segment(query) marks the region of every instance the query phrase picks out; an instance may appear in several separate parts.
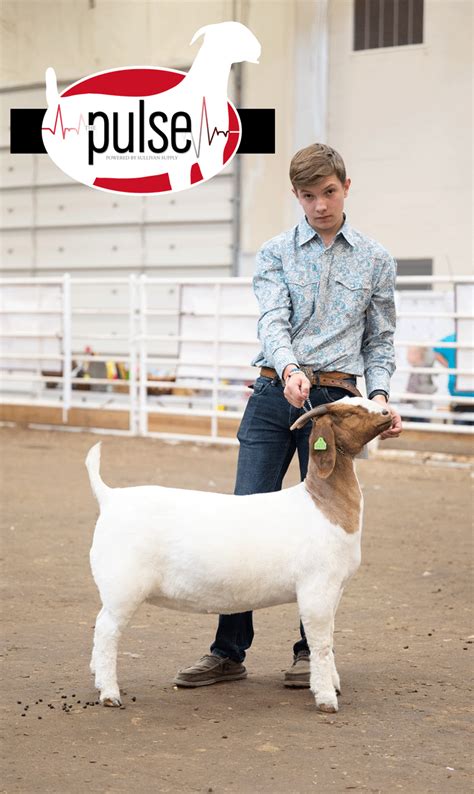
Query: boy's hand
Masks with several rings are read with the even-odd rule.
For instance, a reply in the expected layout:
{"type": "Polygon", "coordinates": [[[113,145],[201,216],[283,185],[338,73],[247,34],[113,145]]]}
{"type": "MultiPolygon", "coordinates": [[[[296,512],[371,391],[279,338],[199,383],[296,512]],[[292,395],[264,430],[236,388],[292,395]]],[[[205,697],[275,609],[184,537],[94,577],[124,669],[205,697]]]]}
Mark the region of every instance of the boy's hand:
{"type": "Polygon", "coordinates": [[[398,437],[402,431],[402,421],[400,416],[392,406],[387,403],[383,395],[375,395],[372,399],[372,401],[382,404],[385,408],[389,410],[392,417],[392,423],[391,427],[379,435],[380,440],[398,437]]]}
{"type": "Polygon", "coordinates": [[[289,377],[291,370],[296,368],[297,365],[293,364],[286,367],[283,373],[283,379],[285,383],[284,394],[285,397],[290,404],[297,408],[302,408],[306,399],[308,398],[311,384],[309,380],[303,372],[296,372],[289,377]]]}

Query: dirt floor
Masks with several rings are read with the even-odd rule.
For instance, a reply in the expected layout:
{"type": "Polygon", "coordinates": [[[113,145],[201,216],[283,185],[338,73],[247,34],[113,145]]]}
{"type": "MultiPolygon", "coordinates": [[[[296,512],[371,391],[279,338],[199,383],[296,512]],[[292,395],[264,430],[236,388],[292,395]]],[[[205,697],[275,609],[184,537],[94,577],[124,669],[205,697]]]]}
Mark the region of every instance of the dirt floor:
{"type": "MultiPolygon", "coordinates": [[[[375,460],[359,462],[358,469],[366,500],[362,566],[343,597],[336,622],[335,651],[343,688],[338,715],[318,714],[309,690],[288,690],[282,686],[282,671],[289,666],[298,623],[295,604],[256,613],[256,637],[247,658],[248,680],[192,690],[177,690],[171,682],[176,670],[206,653],[217,621],[213,616],[196,616],[142,606],[124,636],[118,660],[125,709],[106,709],[98,705],[88,669],[93,627],[100,602],[89,568],[88,555],[97,510],[82,461],[97,435],[8,428],[2,430],[3,618],[3,724],[1,792],[80,794],[87,792],[185,792],[301,794],[308,792],[472,792],[470,761],[473,745],[468,722],[473,645],[470,525],[470,472],[467,468],[375,460]]],[[[106,436],[103,445],[103,477],[111,486],[150,483],[232,492],[237,449],[106,436]]],[[[294,468],[287,484],[297,481],[294,468]]]]}

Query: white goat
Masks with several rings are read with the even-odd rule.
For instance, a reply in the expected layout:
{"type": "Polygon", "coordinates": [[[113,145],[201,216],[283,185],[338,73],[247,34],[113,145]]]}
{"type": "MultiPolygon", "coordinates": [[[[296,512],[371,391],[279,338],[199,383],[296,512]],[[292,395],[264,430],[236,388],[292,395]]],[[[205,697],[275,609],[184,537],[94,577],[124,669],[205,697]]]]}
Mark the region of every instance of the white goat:
{"type": "Polygon", "coordinates": [[[364,444],[387,428],[392,420],[387,409],[369,400],[349,397],[316,408],[301,416],[291,428],[296,430],[312,419],[308,475],[303,483],[278,492],[240,496],[149,486],[110,489],[99,475],[100,443],[90,449],[86,461],[92,487],[101,507],[90,555],[93,575],[99,590],[103,606],[97,617],[91,665],[103,705],[121,705],[116,669],[118,639],[138,606],[145,601],[174,609],[195,612],[229,614],[297,601],[311,652],[310,684],[320,711],[337,712],[338,677],[332,649],[335,612],[345,584],[359,566],[363,502],[352,459],[364,444]]]}

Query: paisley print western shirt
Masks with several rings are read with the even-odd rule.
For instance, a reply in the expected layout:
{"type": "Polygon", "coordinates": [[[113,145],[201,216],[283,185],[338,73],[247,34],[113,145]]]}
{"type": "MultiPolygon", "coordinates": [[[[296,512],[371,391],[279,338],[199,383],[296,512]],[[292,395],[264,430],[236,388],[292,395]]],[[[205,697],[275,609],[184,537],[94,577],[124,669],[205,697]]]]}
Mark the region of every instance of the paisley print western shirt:
{"type": "Polygon", "coordinates": [[[396,271],[396,262],[381,245],[352,228],[344,217],[345,222],[328,248],[304,216],[298,225],[266,242],[259,251],[253,285],[260,309],[258,335],[263,349],[253,361],[252,365],[274,367],[280,376],[289,363],[308,365],[320,371],[341,371],[360,376],[365,374],[367,393],[379,388],[389,393],[390,378],[395,369],[393,338],[395,329],[395,312],[394,291],[396,271]]]}

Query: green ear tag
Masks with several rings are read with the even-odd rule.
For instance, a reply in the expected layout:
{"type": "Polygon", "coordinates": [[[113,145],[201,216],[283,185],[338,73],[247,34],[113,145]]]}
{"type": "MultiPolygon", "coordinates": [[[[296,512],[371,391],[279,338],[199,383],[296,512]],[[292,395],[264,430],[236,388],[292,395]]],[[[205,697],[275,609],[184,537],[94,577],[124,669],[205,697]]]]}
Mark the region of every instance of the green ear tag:
{"type": "Polygon", "coordinates": [[[314,442],[314,449],[317,450],[326,450],[327,446],[326,442],[323,437],[318,437],[317,441],[314,442]]]}

